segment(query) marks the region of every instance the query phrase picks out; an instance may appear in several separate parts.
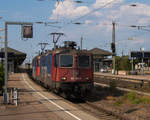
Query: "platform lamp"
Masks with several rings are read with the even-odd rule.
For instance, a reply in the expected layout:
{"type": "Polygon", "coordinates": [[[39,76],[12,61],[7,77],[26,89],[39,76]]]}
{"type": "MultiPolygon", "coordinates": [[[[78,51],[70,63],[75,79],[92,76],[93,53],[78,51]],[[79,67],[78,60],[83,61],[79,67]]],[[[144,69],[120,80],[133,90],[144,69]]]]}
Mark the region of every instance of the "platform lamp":
{"type": "Polygon", "coordinates": [[[144,75],[144,48],[140,48],[142,55],[142,75],[144,75]]]}

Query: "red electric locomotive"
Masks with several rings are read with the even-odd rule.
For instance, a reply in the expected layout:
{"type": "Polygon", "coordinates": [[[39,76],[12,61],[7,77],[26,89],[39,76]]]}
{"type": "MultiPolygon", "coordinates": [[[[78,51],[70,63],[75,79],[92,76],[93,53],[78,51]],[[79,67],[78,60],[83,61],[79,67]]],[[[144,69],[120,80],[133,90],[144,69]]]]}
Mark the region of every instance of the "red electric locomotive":
{"type": "Polygon", "coordinates": [[[92,90],[94,82],[93,79],[92,54],[85,50],[75,49],[76,43],[71,41],[66,41],[64,46],[45,53],[41,55],[35,57],[32,64],[33,66],[33,78],[40,82],[42,84],[46,87],[60,94],[64,94],[68,97],[74,96],[75,97],[82,97],[84,96],[92,90]]]}

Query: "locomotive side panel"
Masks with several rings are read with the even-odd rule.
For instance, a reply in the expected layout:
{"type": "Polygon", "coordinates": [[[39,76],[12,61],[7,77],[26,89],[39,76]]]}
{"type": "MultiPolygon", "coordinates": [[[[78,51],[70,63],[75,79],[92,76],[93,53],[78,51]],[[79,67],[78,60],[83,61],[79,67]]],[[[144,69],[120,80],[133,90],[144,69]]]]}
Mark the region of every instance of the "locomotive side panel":
{"type": "Polygon", "coordinates": [[[47,56],[46,54],[46,65],[45,63],[46,67],[45,70],[46,68],[45,73],[45,86],[49,88],[51,87],[52,83],[51,78],[52,64],[52,54],[48,54],[47,56]]]}
{"type": "Polygon", "coordinates": [[[36,79],[36,59],[35,57],[32,61],[32,75],[33,79],[36,79]]]}
{"type": "Polygon", "coordinates": [[[36,59],[36,80],[38,80],[39,82],[40,78],[40,57],[39,55],[36,59]]]}
{"type": "Polygon", "coordinates": [[[41,56],[40,61],[40,82],[43,83],[44,83],[44,68],[45,64],[44,66],[45,62],[44,64],[45,60],[44,62],[44,56],[41,56]]]}

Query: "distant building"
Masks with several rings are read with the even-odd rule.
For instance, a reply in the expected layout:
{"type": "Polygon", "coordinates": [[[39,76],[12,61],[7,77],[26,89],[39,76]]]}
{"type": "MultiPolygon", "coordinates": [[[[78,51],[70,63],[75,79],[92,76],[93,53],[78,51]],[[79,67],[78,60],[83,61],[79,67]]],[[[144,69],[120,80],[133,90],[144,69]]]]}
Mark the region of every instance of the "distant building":
{"type": "Polygon", "coordinates": [[[98,48],[94,48],[88,51],[91,52],[93,54],[94,68],[94,72],[99,72],[101,68],[107,67],[111,67],[112,62],[112,58],[108,58],[108,56],[112,56],[112,53],[108,51],[98,48]]]}
{"type": "MultiPolygon", "coordinates": [[[[26,53],[21,52],[12,48],[8,47],[8,70],[9,74],[11,72],[17,72],[19,67],[23,62],[26,58],[26,53]]],[[[5,57],[4,59],[5,55],[4,48],[2,48],[0,53],[0,57],[3,64],[4,64],[4,63],[5,57]]]]}

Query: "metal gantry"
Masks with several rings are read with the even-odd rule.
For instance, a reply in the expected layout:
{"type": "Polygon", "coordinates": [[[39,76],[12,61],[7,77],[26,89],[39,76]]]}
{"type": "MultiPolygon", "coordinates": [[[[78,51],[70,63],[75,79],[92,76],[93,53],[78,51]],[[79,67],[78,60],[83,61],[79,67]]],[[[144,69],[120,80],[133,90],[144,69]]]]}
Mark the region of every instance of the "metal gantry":
{"type": "Polygon", "coordinates": [[[4,85],[4,104],[8,104],[8,95],[7,91],[8,85],[7,80],[8,82],[8,64],[7,66],[8,62],[8,49],[7,51],[8,44],[8,40],[7,39],[8,35],[7,37],[8,31],[8,25],[33,25],[33,23],[29,22],[18,22],[6,21],[5,24],[5,43],[4,41],[5,47],[5,70],[4,85]]]}

